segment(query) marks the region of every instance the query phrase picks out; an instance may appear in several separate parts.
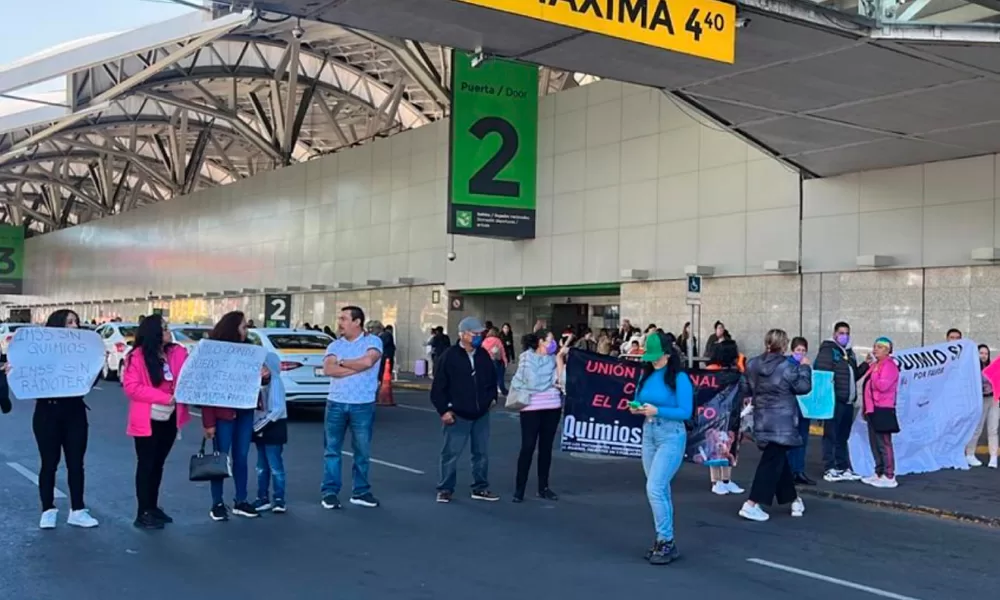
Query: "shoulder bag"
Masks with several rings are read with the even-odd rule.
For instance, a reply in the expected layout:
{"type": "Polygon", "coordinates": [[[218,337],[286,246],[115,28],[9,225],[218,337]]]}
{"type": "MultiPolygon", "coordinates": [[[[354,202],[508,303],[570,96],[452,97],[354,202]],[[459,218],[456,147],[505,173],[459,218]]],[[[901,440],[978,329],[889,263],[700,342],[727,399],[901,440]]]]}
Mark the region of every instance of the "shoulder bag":
{"type": "Polygon", "coordinates": [[[519,360],[517,370],[512,380],[510,389],[505,401],[505,408],[514,411],[519,411],[530,405],[530,392],[521,388],[521,379],[523,379],[522,369],[524,368],[525,357],[527,353],[526,352],[521,355],[519,360]]]}
{"type": "Polygon", "coordinates": [[[222,455],[217,450],[207,455],[205,449],[207,439],[203,437],[199,452],[191,457],[189,468],[189,480],[197,482],[223,480],[232,476],[232,469],[231,458],[228,454],[222,455]]]}
{"type": "MultiPolygon", "coordinates": [[[[868,424],[876,433],[887,434],[895,434],[900,432],[900,428],[894,408],[874,407],[873,413],[866,415],[868,424]]],[[[871,387],[871,381],[870,376],[866,383],[869,388],[871,387]]]]}

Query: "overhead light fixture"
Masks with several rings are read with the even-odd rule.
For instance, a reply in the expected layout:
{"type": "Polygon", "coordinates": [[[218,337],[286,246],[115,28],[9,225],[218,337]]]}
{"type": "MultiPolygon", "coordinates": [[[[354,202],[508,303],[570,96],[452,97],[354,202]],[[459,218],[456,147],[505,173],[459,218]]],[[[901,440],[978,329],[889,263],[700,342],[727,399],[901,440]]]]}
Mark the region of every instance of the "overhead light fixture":
{"type": "Polygon", "coordinates": [[[798,269],[798,265],[797,261],[781,260],[770,260],[763,263],[763,269],[766,271],[783,273],[796,272],[798,269]]]}
{"type": "Polygon", "coordinates": [[[684,267],[684,273],[687,275],[696,275],[706,277],[714,276],[715,268],[711,266],[699,265],[688,265],[684,267]]]}
{"type": "Polygon", "coordinates": [[[995,261],[1000,260],[1000,248],[992,247],[986,247],[982,248],[978,248],[971,251],[971,260],[982,261],[995,261]]]}
{"type": "Polygon", "coordinates": [[[893,257],[885,255],[860,255],[856,257],[856,266],[864,268],[882,268],[891,266],[894,262],[893,257]]]}
{"type": "Polygon", "coordinates": [[[650,274],[648,270],[642,269],[625,269],[621,271],[621,278],[625,279],[644,280],[649,278],[650,274]]]}

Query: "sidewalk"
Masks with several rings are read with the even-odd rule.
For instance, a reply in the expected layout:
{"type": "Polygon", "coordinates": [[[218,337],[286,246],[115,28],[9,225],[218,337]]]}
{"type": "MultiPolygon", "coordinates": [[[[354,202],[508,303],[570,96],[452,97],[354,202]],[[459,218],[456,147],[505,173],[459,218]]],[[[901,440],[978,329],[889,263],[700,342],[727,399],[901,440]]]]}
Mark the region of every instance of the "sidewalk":
{"type": "MultiPolygon", "coordinates": [[[[823,470],[821,437],[811,436],[807,453],[807,471],[809,476],[819,483],[815,486],[803,486],[798,489],[804,495],[825,497],[976,523],[1000,528],[1000,471],[983,467],[963,471],[948,469],[926,474],[899,476],[899,488],[891,489],[876,488],[857,482],[844,482],[830,483],[822,480],[823,470]]],[[[740,463],[734,475],[742,486],[749,488],[761,452],[751,442],[741,448],[740,463]]]]}
{"type": "Polygon", "coordinates": [[[428,377],[417,377],[411,372],[398,372],[396,380],[393,381],[393,387],[397,389],[401,389],[421,391],[429,391],[431,387],[431,379],[428,377]]]}

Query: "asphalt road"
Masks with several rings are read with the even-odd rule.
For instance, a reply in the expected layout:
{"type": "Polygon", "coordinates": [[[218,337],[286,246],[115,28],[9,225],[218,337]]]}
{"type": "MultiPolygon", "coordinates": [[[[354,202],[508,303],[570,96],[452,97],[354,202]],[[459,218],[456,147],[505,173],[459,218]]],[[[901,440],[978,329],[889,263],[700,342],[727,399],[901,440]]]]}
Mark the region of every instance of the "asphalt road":
{"type": "MultiPolygon", "coordinates": [[[[105,383],[89,397],[91,430],[87,464],[87,501],[102,526],[92,531],[66,527],[66,500],[62,498],[59,529],[39,531],[37,489],[22,471],[37,472],[38,459],[30,430],[31,402],[17,403],[14,412],[0,418],[0,590],[10,600],[236,598],[449,600],[531,598],[605,600],[610,597],[740,597],[776,600],[948,599],[985,597],[996,593],[996,531],[831,500],[808,499],[805,518],[793,519],[776,509],[767,524],[745,522],[736,515],[741,499],[710,495],[704,468],[686,464],[674,485],[677,537],[683,560],[666,567],[651,567],[641,558],[653,535],[641,468],[636,461],[581,459],[557,452],[551,485],[563,498],[553,504],[531,498],[520,506],[509,502],[519,437],[517,420],[503,413],[494,415],[491,472],[494,490],[505,497],[498,503],[473,502],[462,492],[450,506],[433,502],[440,432],[422,392],[396,393],[401,407],[378,409],[372,481],[383,506],[375,510],[347,505],[343,511],[325,511],[319,506],[322,430],[318,413],[299,415],[292,424],[286,453],[289,513],[217,524],[208,520],[209,490],[186,480],[187,462],[199,440],[197,422],[187,428],[168,462],[160,503],[178,521],[163,531],[134,530],[133,445],[124,433],[126,405],[118,384],[105,383]]],[[[463,461],[459,490],[470,484],[467,461],[463,461]]],[[[58,486],[66,491],[62,472],[58,486]]]]}

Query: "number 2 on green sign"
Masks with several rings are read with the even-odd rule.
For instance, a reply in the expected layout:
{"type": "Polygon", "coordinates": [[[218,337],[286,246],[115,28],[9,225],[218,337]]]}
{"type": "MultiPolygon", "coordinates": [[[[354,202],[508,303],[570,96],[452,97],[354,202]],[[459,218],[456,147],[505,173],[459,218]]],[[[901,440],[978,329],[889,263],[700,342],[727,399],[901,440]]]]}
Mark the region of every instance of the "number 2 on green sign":
{"type": "Polygon", "coordinates": [[[14,249],[9,247],[2,247],[0,250],[0,275],[11,275],[16,269],[16,265],[13,259],[14,249]]]}
{"type": "Polygon", "coordinates": [[[716,13],[708,12],[703,20],[699,22],[700,9],[693,8],[685,24],[685,30],[693,34],[694,39],[696,42],[700,41],[703,31],[702,23],[704,23],[704,27],[710,30],[721,31],[725,28],[725,18],[722,14],[716,13]]]}
{"type": "Polygon", "coordinates": [[[505,181],[496,179],[497,175],[513,160],[519,150],[519,136],[513,125],[508,121],[499,117],[492,116],[481,118],[470,127],[469,132],[481,141],[492,133],[500,134],[501,144],[497,151],[469,180],[469,193],[488,196],[513,197],[519,197],[521,192],[521,184],[516,181],[505,181]]]}

